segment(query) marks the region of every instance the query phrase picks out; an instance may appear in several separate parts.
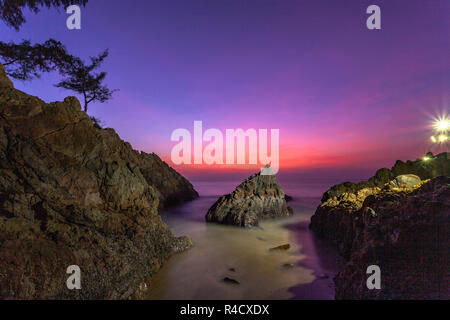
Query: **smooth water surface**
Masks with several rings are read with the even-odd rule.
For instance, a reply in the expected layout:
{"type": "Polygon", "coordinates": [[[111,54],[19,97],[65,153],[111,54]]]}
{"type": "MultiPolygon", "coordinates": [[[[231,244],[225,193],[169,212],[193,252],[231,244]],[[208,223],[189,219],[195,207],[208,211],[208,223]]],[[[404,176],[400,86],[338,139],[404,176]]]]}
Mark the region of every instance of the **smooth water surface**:
{"type": "Polygon", "coordinates": [[[147,299],[334,299],[333,279],[337,266],[336,254],[334,250],[314,237],[308,228],[310,218],[320,201],[320,196],[327,186],[313,184],[298,186],[294,184],[282,184],[286,192],[295,199],[288,204],[294,209],[294,217],[276,220],[262,221],[259,228],[249,229],[206,223],[204,217],[210,206],[222,195],[231,192],[240,182],[199,182],[193,184],[200,194],[200,198],[162,213],[163,219],[177,236],[186,235],[193,239],[194,247],[180,254],[173,256],[153,278],[147,299]],[[284,244],[290,244],[291,248],[287,251],[275,252],[268,249],[284,244]],[[237,280],[240,284],[232,284],[221,281],[226,277],[237,280]]]}

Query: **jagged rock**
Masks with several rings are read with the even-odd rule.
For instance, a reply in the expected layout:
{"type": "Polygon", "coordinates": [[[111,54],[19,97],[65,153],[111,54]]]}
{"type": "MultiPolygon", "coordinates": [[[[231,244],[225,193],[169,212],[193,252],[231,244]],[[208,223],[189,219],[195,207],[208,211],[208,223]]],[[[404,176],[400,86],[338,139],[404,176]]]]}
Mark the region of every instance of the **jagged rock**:
{"type": "Polygon", "coordinates": [[[368,197],[363,204],[363,208],[370,207],[377,215],[372,215],[369,211],[361,210],[355,213],[355,218],[353,222],[353,237],[348,261],[335,278],[336,299],[441,299],[448,300],[450,296],[450,251],[450,177],[436,177],[412,192],[397,192],[387,191],[368,197]],[[381,290],[369,290],[366,285],[367,275],[366,270],[369,265],[376,265],[381,268],[381,290]]]}
{"type": "Polygon", "coordinates": [[[0,88],[0,299],[45,299],[52,298],[85,299],[122,299],[139,296],[138,291],[173,253],[184,250],[193,243],[186,237],[176,238],[162,221],[158,213],[159,198],[166,199],[177,193],[192,189],[180,177],[163,165],[157,156],[142,154],[132,149],[130,144],[122,141],[113,129],[96,129],[87,114],[81,111],[81,106],[76,98],[70,97],[61,102],[46,103],[36,97],[30,96],[8,85],[0,88]],[[77,265],[81,268],[82,290],[68,290],[66,286],[67,275],[66,270],[69,265],[77,265]],[[161,187],[159,182],[166,178],[173,181],[161,187]]]}
{"type": "Polygon", "coordinates": [[[417,176],[412,174],[403,174],[405,175],[400,175],[396,177],[396,178],[389,182],[389,186],[393,188],[411,188],[421,183],[421,179],[417,176]]]}
{"type": "Polygon", "coordinates": [[[354,212],[361,209],[364,201],[370,195],[378,194],[381,190],[381,188],[376,187],[372,188],[365,188],[360,190],[355,193],[342,193],[329,199],[323,203],[317,208],[315,213],[311,218],[310,228],[315,231],[317,235],[330,241],[337,245],[339,251],[342,255],[347,256],[349,251],[349,244],[353,238],[352,222],[354,218],[354,212]]]}
{"type": "Polygon", "coordinates": [[[348,263],[335,279],[336,298],[351,299],[380,298],[384,299],[401,298],[437,298],[448,297],[448,268],[444,270],[433,263],[429,266],[429,261],[440,261],[444,266],[448,266],[449,228],[449,177],[432,177],[440,172],[446,172],[450,162],[445,152],[433,158],[436,162],[428,172],[422,171],[422,163],[408,161],[405,165],[416,173],[420,171],[422,177],[434,179],[422,181],[419,176],[404,172],[405,168],[397,162],[392,171],[381,170],[377,171],[377,185],[373,186],[374,179],[358,184],[345,183],[334,187],[324,194],[323,201],[312,217],[310,227],[321,237],[329,240],[336,245],[340,253],[348,263]],[[368,290],[365,283],[367,279],[366,268],[371,264],[379,265],[383,273],[383,283],[382,290],[368,290]],[[403,172],[401,174],[381,185],[382,177],[391,176],[392,172],[403,172]],[[428,276],[422,277],[425,272],[428,276]]]}
{"type": "Polygon", "coordinates": [[[362,208],[363,201],[370,195],[375,195],[383,191],[392,192],[411,191],[422,183],[421,178],[426,179],[436,176],[443,172],[450,172],[450,160],[447,153],[442,153],[436,156],[428,154],[430,161],[424,161],[420,159],[416,161],[408,161],[404,163],[398,160],[392,170],[385,168],[378,170],[375,176],[366,181],[358,183],[352,183],[348,182],[334,186],[324,193],[322,200],[322,204],[317,208],[315,213],[311,218],[310,228],[316,232],[321,237],[329,240],[337,245],[340,252],[343,256],[348,256],[349,252],[349,242],[353,237],[352,222],[354,218],[354,213],[362,208]],[[411,173],[405,171],[408,167],[411,173]],[[396,175],[399,171],[401,175],[396,175]],[[417,185],[413,184],[417,181],[417,185]]]}
{"type": "Polygon", "coordinates": [[[160,159],[155,153],[149,154],[141,151],[139,166],[141,172],[148,184],[154,187],[158,193],[160,202],[159,203],[160,209],[180,204],[187,201],[193,200],[199,196],[197,192],[189,181],[172,168],[165,162],[160,159]]]}
{"type": "Polygon", "coordinates": [[[417,176],[422,180],[425,180],[442,175],[444,176],[450,174],[450,161],[447,152],[442,153],[435,156],[431,152],[427,154],[428,161],[424,161],[423,159],[418,159],[415,161],[407,161],[406,163],[398,160],[391,169],[384,168],[380,169],[376,172],[375,176],[366,181],[358,183],[345,182],[334,186],[324,193],[322,198],[322,202],[326,202],[330,198],[337,196],[343,193],[355,193],[359,190],[367,188],[381,187],[399,175],[409,174],[413,174],[417,176]]]}
{"type": "Polygon", "coordinates": [[[276,183],[275,175],[262,175],[259,173],[251,176],[241,184],[230,194],[220,197],[212,207],[208,211],[206,215],[206,221],[232,225],[243,227],[250,227],[257,226],[260,219],[284,217],[292,215],[292,210],[286,203],[284,190],[276,183]]]}

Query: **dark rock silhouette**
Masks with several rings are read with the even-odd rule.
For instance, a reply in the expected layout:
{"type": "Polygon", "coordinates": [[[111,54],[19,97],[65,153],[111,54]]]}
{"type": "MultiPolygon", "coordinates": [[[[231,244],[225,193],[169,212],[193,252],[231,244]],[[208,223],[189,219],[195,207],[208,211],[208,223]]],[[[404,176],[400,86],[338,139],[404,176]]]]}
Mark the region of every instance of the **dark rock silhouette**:
{"type": "Polygon", "coordinates": [[[292,215],[292,210],[286,203],[284,190],[277,184],[275,175],[262,175],[258,173],[251,176],[241,184],[230,194],[220,197],[212,207],[208,211],[206,217],[206,221],[232,225],[243,227],[252,227],[258,225],[260,219],[284,217],[292,215]]]}
{"type": "Polygon", "coordinates": [[[79,101],[73,97],[66,98],[63,102],[46,103],[39,99],[14,89],[0,65],[0,285],[0,299],[38,299],[57,298],[80,299],[123,299],[141,296],[148,280],[173,253],[183,251],[193,243],[186,237],[176,238],[158,216],[159,203],[164,206],[195,198],[197,194],[191,184],[153,154],[140,153],[132,149],[131,145],[121,140],[113,129],[97,129],[86,113],[82,112],[79,101]],[[68,290],[66,286],[66,268],[71,265],[77,265],[81,268],[82,290],[68,290]]]}

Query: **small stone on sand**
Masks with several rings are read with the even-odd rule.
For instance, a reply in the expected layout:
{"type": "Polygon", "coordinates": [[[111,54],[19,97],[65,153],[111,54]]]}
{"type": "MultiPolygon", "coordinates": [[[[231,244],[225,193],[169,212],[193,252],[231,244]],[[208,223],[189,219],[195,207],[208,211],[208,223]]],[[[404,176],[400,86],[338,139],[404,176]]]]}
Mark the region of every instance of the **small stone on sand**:
{"type": "Polygon", "coordinates": [[[290,244],[285,244],[283,245],[282,245],[269,249],[271,251],[285,251],[290,249],[290,244]]]}
{"type": "Polygon", "coordinates": [[[224,277],[222,281],[225,283],[236,285],[241,283],[240,282],[234,279],[228,277],[224,277]]]}

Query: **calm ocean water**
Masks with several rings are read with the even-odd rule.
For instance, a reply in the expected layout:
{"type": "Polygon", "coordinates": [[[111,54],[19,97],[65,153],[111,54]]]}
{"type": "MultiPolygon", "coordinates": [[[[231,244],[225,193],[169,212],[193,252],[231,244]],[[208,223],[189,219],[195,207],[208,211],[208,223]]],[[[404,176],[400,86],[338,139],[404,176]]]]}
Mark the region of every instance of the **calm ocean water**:
{"type": "Polygon", "coordinates": [[[163,219],[177,236],[186,235],[193,239],[194,247],[187,251],[172,257],[156,275],[153,279],[148,299],[334,299],[333,278],[336,272],[338,262],[335,250],[313,236],[308,227],[310,218],[319,203],[322,193],[329,188],[330,184],[323,184],[286,182],[282,184],[286,192],[295,199],[288,204],[294,209],[294,216],[289,218],[260,222],[260,228],[249,230],[228,226],[205,223],[204,216],[211,205],[222,195],[233,191],[240,181],[208,182],[192,182],[200,195],[200,198],[162,213],[163,219]],[[270,248],[288,243],[292,246],[289,251],[283,252],[270,252],[270,248]],[[225,276],[239,281],[238,285],[229,284],[222,281],[225,276]],[[286,263],[294,266],[286,267],[286,263]]]}

